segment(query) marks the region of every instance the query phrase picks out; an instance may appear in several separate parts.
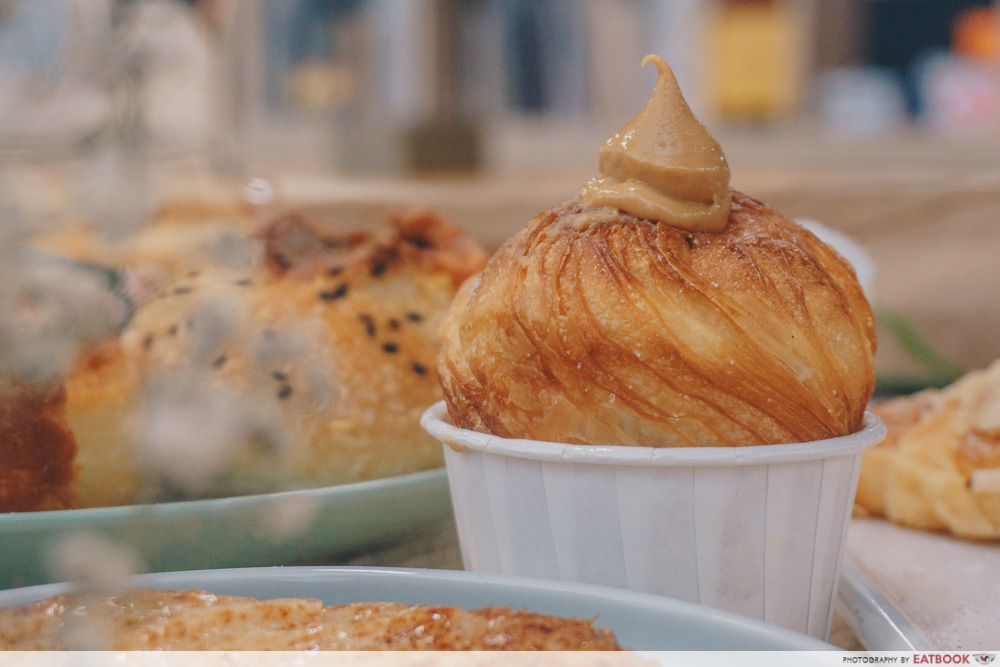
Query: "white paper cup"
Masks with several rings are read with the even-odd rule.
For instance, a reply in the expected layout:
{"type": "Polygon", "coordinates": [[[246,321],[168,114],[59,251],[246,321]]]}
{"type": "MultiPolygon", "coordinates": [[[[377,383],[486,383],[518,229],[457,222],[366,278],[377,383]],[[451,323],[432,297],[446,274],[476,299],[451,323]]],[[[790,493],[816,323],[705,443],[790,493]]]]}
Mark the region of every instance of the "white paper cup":
{"type": "Polygon", "coordinates": [[[442,441],[464,566],[476,572],[512,574],[602,584],[663,595],[740,613],[823,639],[828,636],[845,537],[864,450],[882,440],[886,428],[874,415],[866,413],[862,429],[853,435],[806,443],[742,447],[669,448],[577,445],[497,437],[452,426],[443,400],[426,410],[420,422],[430,434],[442,441]]]}

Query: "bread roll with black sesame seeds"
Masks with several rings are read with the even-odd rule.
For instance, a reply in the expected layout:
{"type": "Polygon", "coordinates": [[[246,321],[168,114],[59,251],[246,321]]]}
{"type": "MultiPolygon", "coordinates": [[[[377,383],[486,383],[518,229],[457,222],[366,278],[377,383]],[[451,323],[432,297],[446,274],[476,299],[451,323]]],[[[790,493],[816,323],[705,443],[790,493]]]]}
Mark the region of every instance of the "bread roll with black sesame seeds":
{"type": "Polygon", "coordinates": [[[419,415],[441,395],[433,361],[441,343],[437,329],[460,283],[483,267],[487,255],[461,231],[432,214],[412,212],[391,216],[389,232],[330,232],[298,215],[290,215],[267,224],[249,239],[256,255],[248,268],[202,264],[174,270],[146,296],[120,337],[82,359],[67,381],[67,419],[79,442],[79,490],[83,506],[103,506],[176,497],[206,496],[362,481],[442,466],[441,445],[419,427],[419,415]],[[188,470],[176,460],[190,457],[188,470]]]}

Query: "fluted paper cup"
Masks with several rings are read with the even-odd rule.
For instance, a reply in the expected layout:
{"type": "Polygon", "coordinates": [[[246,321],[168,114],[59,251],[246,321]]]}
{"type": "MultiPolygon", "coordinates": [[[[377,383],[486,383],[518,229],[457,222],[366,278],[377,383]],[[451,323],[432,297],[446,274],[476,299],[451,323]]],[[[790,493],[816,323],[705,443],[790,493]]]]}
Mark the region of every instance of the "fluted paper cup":
{"type": "Polygon", "coordinates": [[[864,450],[882,440],[886,429],[876,416],[866,413],[862,428],[852,435],[807,443],[741,447],[668,448],[577,445],[497,437],[456,427],[449,422],[443,400],[427,410],[422,417],[423,428],[442,441],[464,566],[476,572],[524,575],[609,585],[691,601],[743,614],[823,639],[828,636],[845,537],[864,450]]]}

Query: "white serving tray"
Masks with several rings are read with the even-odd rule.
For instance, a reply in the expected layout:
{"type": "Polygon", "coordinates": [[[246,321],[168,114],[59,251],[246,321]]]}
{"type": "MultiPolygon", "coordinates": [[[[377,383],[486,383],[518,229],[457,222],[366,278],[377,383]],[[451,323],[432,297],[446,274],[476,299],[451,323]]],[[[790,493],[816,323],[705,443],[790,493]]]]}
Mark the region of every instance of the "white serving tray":
{"type": "Polygon", "coordinates": [[[965,541],[943,534],[907,529],[879,519],[853,519],[850,525],[838,596],[838,610],[866,649],[876,651],[907,651],[920,650],[962,651],[996,650],[1000,643],[1000,543],[965,541]]]}

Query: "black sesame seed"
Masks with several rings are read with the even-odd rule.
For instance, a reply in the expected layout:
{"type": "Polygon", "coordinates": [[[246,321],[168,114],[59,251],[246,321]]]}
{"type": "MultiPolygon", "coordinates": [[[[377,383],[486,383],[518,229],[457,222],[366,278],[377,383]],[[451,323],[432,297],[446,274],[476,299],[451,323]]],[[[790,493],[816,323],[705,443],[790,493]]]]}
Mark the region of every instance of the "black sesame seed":
{"type": "Polygon", "coordinates": [[[348,290],[348,283],[343,283],[332,290],[326,291],[322,291],[319,293],[319,297],[324,300],[333,300],[345,296],[348,290]]]}
{"type": "Polygon", "coordinates": [[[177,325],[172,325],[169,329],[168,331],[168,335],[172,337],[176,336],[178,332],[178,327],[177,325]]]}
{"type": "Polygon", "coordinates": [[[422,249],[426,249],[432,247],[432,243],[427,239],[423,237],[417,236],[404,236],[404,240],[412,244],[418,248],[422,249]]]}
{"type": "Polygon", "coordinates": [[[339,266],[333,266],[328,269],[328,274],[332,276],[336,276],[341,274],[343,272],[343,268],[339,266]]]}
{"type": "Polygon", "coordinates": [[[419,375],[423,375],[427,373],[427,367],[420,363],[414,363],[412,367],[414,372],[419,375]]]}
{"type": "Polygon", "coordinates": [[[382,349],[386,352],[391,354],[398,352],[398,344],[391,342],[382,345],[382,349]]]}
{"type": "Polygon", "coordinates": [[[144,349],[150,349],[154,342],[155,338],[153,334],[147,334],[144,338],[142,344],[144,349]]]}
{"type": "Polygon", "coordinates": [[[287,375],[283,372],[278,370],[274,370],[271,374],[274,379],[279,381],[283,381],[287,379],[287,375]]]}
{"type": "Polygon", "coordinates": [[[185,325],[187,329],[192,329],[194,326],[195,322],[193,317],[189,317],[186,321],[185,325]]]}
{"type": "Polygon", "coordinates": [[[287,270],[291,266],[291,262],[283,255],[275,253],[277,254],[273,254],[271,258],[274,262],[279,268],[287,270]]]}
{"type": "Polygon", "coordinates": [[[288,385],[283,385],[277,394],[277,397],[282,400],[288,398],[292,393],[292,387],[288,385]]]}
{"type": "Polygon", "coordinates": [[[243,287],[251,285],[252,283],[250,279],[242,279],[235,282],[235,285],[243,287]]]}
{"type": "Polygon", "coordinates": [[[193,291],[193,288],[189,286],[181,286],[174,289],[174,295],[180,295],[187,294],[193,291]]]}
{"type": "Polygon", "coordinates": [[[413,322],[420,322],[423,320],[423,316],[419,313],[415,312],[411,312],[406,315],[407,319],[413,322]]]}
{"type": "Polygon", "coordinates": [[[358,316],[365,328],[366,332],[368,336],[374,338],[377,332],[373,317],[367,314],[362,314],[358,316]]]}
{"type": "Polygon", "coordinates": [[[385,273],[387,268],[385,264],[381,263],[377,263],[372,265],[370,269],[370,275],[373,277],[377,277],[385,273]]]}
{"type": "Polygon", "coordinates": [[[225,354],[221,355],[212,362],[212,366],[217,368],[222,366],[226,362],[227,358],[225,354]]]}
{"type": "Polygon", "coordinates": [[[395,318],[388,319],[388,324],[391,329],[396,330],[400,328],[401,324],[399,320],[395,318]]]}

